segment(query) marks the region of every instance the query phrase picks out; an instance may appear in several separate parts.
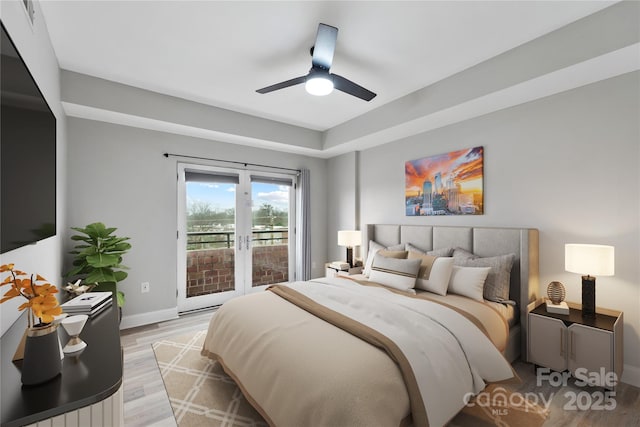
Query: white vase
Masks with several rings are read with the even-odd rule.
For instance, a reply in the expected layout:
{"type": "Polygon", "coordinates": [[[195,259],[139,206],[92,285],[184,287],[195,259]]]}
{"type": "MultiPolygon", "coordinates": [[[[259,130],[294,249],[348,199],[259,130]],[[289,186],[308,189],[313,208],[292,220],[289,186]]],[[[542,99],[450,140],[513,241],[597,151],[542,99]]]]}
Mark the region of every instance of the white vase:
{"type": "Polygon", "coordinates": [[[88,315],[82,314],[80,315],[75,315],[67,317],[60,322],[70,337],[69,341],[63,349],[63,352],[67,354],[72,353],[76,353],[83,350],[87,345],[84,341],[78,338],[88,319],[88,315]]]}

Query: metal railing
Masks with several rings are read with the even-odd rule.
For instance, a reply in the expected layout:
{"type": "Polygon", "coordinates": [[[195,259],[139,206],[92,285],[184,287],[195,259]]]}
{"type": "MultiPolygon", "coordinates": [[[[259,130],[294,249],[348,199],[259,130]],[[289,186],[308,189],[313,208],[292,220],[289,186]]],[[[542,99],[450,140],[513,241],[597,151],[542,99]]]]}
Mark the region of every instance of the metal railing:
{"type": "MultiPolygon", "coordinates": [[[[187,250],[221,249],[234,247],[235,243],[235,231],[196,231],[187,233],[187,250]]],[[[252,244],[265,246],[270,245],[281,245],[288,244],[288,229],[252,229],[252,244]]]]}

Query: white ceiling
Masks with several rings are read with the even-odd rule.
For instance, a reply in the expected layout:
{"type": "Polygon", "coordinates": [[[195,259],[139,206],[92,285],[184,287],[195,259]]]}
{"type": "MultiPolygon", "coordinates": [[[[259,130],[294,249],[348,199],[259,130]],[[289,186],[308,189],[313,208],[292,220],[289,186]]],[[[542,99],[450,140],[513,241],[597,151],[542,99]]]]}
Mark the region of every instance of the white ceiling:
{"type": "Polygon", "coordinates": [[[499,54],[609,6],[615,2],[595,1],[424,1],[282,2],[260,1],[41,1],[41,8],[61,68],[211,105],[320,131],[327,130],[499,54]],[[263,95],[256,93],[256,89],[307,73],[310,66],[309,49],[312,45],[320,22],[338,27],[339,31],[332,71],[356,82],[378,94],[370,103],[336,91],[324,98],[307,95],[302,85],[263,95]]]}

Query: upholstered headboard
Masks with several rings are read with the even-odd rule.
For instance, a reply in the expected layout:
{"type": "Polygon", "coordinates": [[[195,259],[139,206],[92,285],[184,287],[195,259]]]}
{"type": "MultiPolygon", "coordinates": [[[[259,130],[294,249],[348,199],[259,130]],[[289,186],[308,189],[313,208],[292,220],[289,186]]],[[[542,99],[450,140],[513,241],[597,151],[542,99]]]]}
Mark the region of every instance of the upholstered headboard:
{"type": "Polygon", "coordinates": [[[526,355],[526,347],[527,305],[536,299],[539,287],[538,252],[538,230],[526,228],[506,228],[406,225],[369,224],[364,227],[363,232],[362,258],[366,259],[369,240],[373,240],[385,246],[408,243],[425,250],[429,250],[450,247],[459,247],[472,252],[482,257],[488,257],[513,253],[516,257],[512,269],[510,283],[510,299],[517,301],[520,315],[522,355],[526,355]]]}

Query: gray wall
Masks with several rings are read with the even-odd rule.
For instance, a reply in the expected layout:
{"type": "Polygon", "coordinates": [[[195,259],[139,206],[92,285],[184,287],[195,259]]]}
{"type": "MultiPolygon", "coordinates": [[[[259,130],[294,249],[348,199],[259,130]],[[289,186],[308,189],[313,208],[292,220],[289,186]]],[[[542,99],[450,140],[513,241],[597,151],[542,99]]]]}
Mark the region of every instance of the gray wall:
{"type": "Polygon", "coordinates": [[[348,230],[359,229],[357,212],[359,199],[358,194],[358,181],[357,164],[358,152],[351,152],[327,160],[327,181],[329,190],[327,195],[329,208],[326,212],[329,232],[326,237],[328,254],[326,261],[346,260],[346,248],[337,246],[337,230],[348,230]],[[339,209],[332,209],[331,206],[339,206],[339,209]]]}
{"type": "MultiPolygon", "coordinates": [[[[62,283],[61,275],[62,263],[61,236],[66,228],[65,220],[66,204],[65,192],[66,188],[66,120],[60,104],[60,75],[57,61],[40,11],[39,4],[35,3],[37,17],[32,28],[29,22],[21,1],[11,2],[1,1],[0,6],[0,18],[57,119],[57,212],[57,234],[36,244],[23,247],[0,255],[0,264],[14,263],[17,269],[30,273],[38,273],[53,284],[58,285],[62,283]]],[[[16,308],[25,301],[21,298],[15,298],[0,305],[0,336],[4,333],[21,314],[16,308]]],[[[6,292],[6,288],[2,288],[2,295],[6,292]]]]}
{"type": "MultiPolygon", "coordinates": [[[[316,267],[313,272],[314,277],[322,274],[326,251],[326,160],[235,145],[77,118],[69,118],[69,180],[68,217],[70,226],[82,226],[97,221],[119,229],[116,234],[131,237],[132,249],[125,257],[124,264],[130,267],[128,278],[119,285],[126,295],[126,304],[123,311],[123,327],[152,322],[168,316],[176,310],[177,262],[176,228],[177,224],[177,184],[176,179],[177,159],[163,157],[164,152],[293,168],[308,168],[311,175],[312,260],[316,267]],[[147,294],[140,294],[140,282],[151,282],[151,291],[147,294]]],[[[67,251],[73,243],[66,239],[67,251]]]]}
{"type": "MultiPolygon", "coordinates": [[[[638,125],[640,83],[640,73],[635,72],[618,77],[367,150],[360,152],[360,224],[387,223],[532,227],[540,230],[540,252],[541,296],[550,281],[558,280],[566,285],[569,301],[581,301],[581,283],[579,275],[564,272],[564,243],[592,243],[613,245],[616,249],[616,276],[597,278],[597,305],[624,311],[624,336],[625,380],[640,384],[640,202],[640,130],[638,125]],[[474,146],[483,146],[485,151],[484,169],[485,214],[481,216],[435,217],[406,217],[404,210],[404,161],[474,146]]],[[[339,191],[342,178],[348,179],[355,164],[332,168],[342,176],[333,176],[328,193],[339,191]]],[[[342,216],[357,214],[352,202],[341,203],[339,198],[329,198],[329,211],[340,211],[342,216]]]]}

